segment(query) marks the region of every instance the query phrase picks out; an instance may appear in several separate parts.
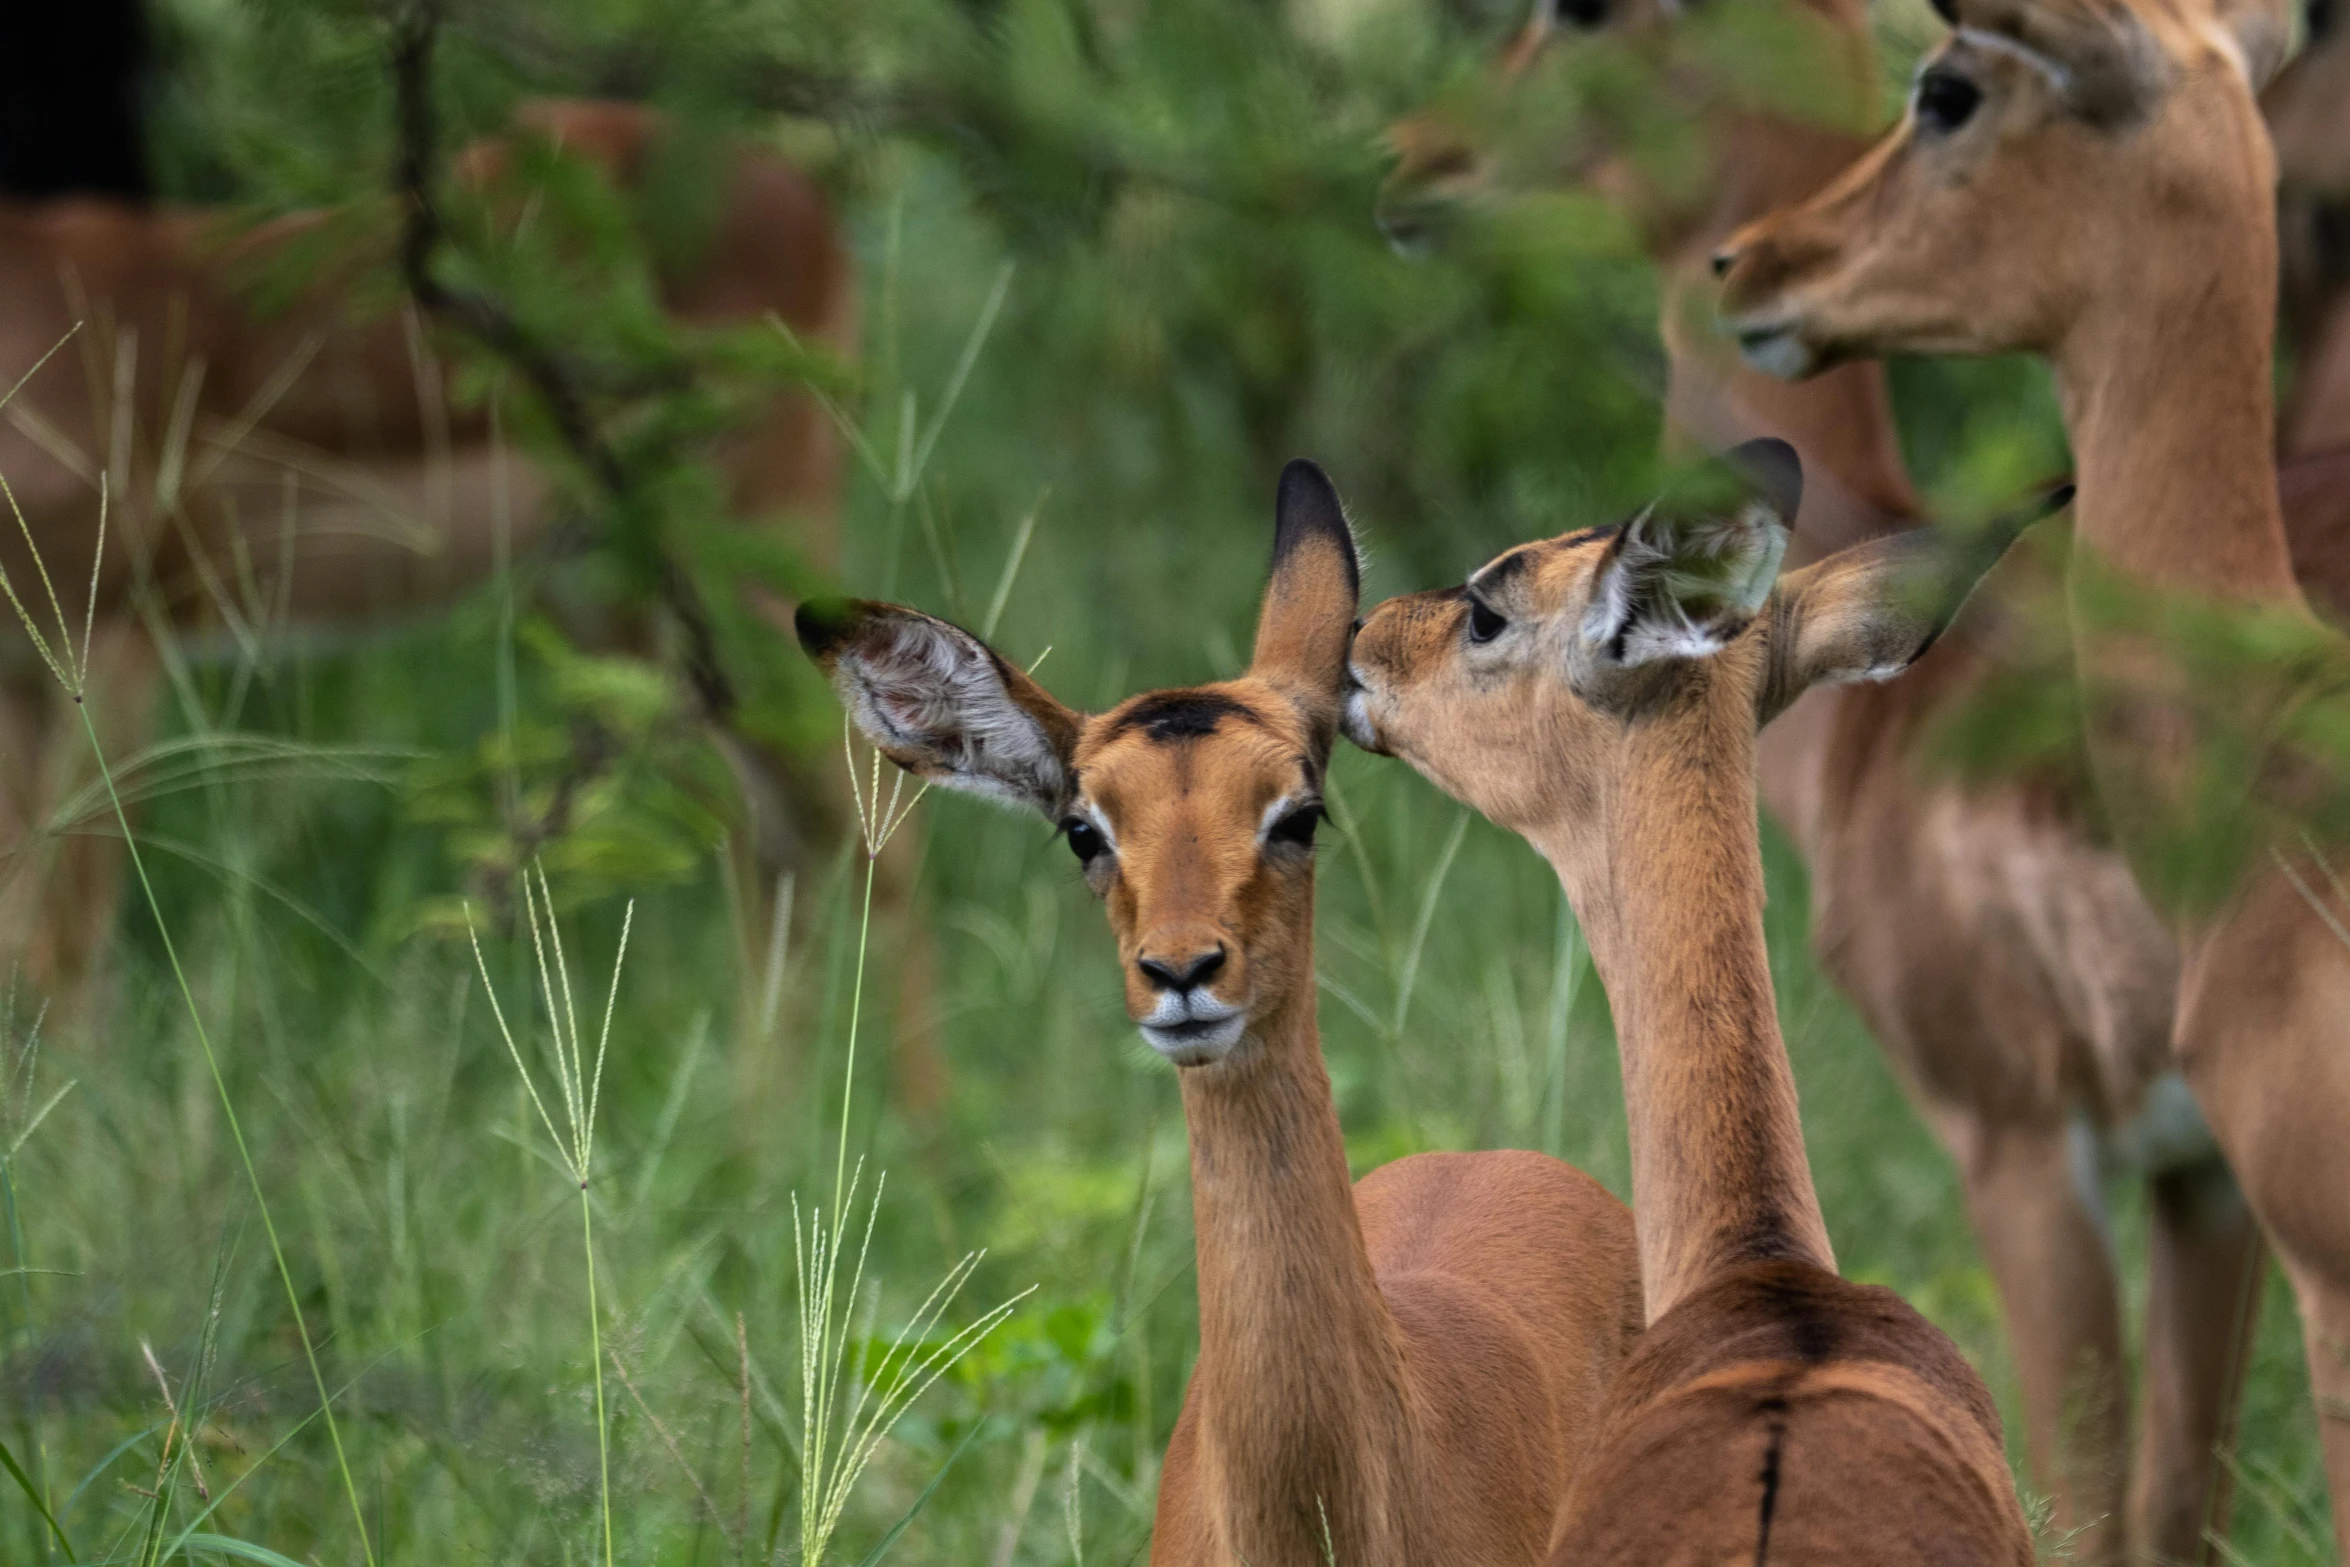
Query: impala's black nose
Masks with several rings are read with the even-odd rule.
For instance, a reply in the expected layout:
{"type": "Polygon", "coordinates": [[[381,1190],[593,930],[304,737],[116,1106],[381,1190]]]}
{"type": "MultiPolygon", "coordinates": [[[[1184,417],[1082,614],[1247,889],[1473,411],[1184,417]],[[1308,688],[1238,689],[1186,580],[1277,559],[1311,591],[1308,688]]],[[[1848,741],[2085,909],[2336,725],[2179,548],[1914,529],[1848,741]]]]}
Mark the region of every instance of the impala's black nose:
{"type": "Polygon", "coordinates": [[[1179,993],[1194,989],[1208,982],[1226,964],[1226,951],[1220,946],[1179,958],[1166,958],[1145,954],[1136,959],[1136,967],[1157,988],[1179,993]]]}

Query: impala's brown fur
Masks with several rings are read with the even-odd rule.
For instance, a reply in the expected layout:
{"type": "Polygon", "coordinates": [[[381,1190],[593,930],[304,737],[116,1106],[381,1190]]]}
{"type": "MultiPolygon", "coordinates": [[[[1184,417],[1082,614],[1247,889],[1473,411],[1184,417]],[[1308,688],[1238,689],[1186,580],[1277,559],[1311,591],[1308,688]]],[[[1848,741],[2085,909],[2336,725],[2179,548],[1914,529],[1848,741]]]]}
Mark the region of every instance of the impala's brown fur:
{"type": "MultiPolygon", "coordinates": [[[[2215,1452],[2229,1436],[2261,1261],[2253,1228],[2224,1165],[2179,1088],[2169,1047],[2178,969],[2176,945],[2066,783],[1959,781],[1920,762],[1921,740],[1998,672],[2005,637],[1994,591],[1901,680],[1815,688],[1763,733],[1758,752],[1761,797],[1805,858],[1817,957],[1887,1050],[1914,1102],[1955,1158],[2019,1371],[2029,1471],[2079,1561],[2117,1560],[2128,1548],[2168,1561],[2202,1558],[2206,1526],[2224,1521],[2229,1492],[2215,1452]],[[2146,1180],[2151,1243],[2136,1465],[2121,1291],[2095,1166],[2136,1165],[2146,1180]]],[[[1663,210],[1625,166],[1601,164],[1601,187],[1631,196],[1667,282],[1668,442],[1707,451],[1772,434],[1797,446],[1808,477],[1788,557],[1798,564],[1920,523],[1881,365],[1860,360],[1793,384],[1745,365],[1716,330],[1690,321],[1692,295],[1710,295],[1712,253],[1738,225],[1819,190],[1869,147],[1831,127],[1707,102],[1704,75],[1680,74],[1674,85],[1709,127],[1710,177],[1663,210]]],[[[1383,197],[1383,220],[1414,237],[1439,226],[1443,202],[1505,195],[1508,175],[1453,117],[1434,110],[1396,128],[1400,160],[1383,197]]],[[[2350,500],[2350,459],[2298,471],[2295,542],[2305,568],[2350,586],[2350,516],[2328,523],[2350,500]]],[[[1494,72],[1493,91],[1519,91],[1539,49],[1571,46],[1577,29],[1543,5],[1494,72]]],[[[1670,19],[1638,2],[1610,5],[1595,25],[1608,34],[1661,35],[1670,19]]],[[[1846,30],[1861,80],[1873,80],[1864,13],[1834,6],[1795,10],[1846,30]]]]}
{"type": "MultiPolygon", "coordinates": [[[[486,408],[459,405],[418,318],[365,291],[389,286],[388,258],[373,249],[328,262],[290,307],[262,309],[256,288],[294,247],[329,241],[333,216],[300,214],[239,234],[221,213],[80,198],[0,204],[0,390],[83,325],[0,413],[0,466],[79,633],[103,473],[109,485],[107,552],[98,586],[93,706],[117,763],[145,742],[158,662],[140,621],[151,610],[186,635],[265,646],[282,632],[341,632],[431,611],[489,576],[498,561],[500,518],[516,557],[542,542],[558,515],[545,474],[495,438],[486,408]]],[[[120,848],[103,819],[52,825],[53,810],[91,775],[77,716],[21,635],[0,638],[0,985],[18,962],[32,990],[68,1001],[87,984],[117,906],[120,848]]],[[[711,222],[692,259],[664,280],[666,307],[689,326],[780,320],[805,338],[847,353],[855,328],[851,264],[820,191],[803,173],[764,151],[736,150],[722,170],[711,222]]],[[[757,526],[787,525],[812,565],[829,569],[837,553],[838,438],[813,399],[779,397],[721,450],[731,511],[757,526]]],[[[664,133],[658,114],[626,103],[558,102],[528,107],[519,124],[634,186],[664,133]]],[[[729,738],[767,869],[788,857],[807,808],[831,803],[787,764],[729,738]]],[[[456,161],[459,180],[506,203],[516,147],[500,139],[475,146],[456,161]]],[[[0,564],[22,591],[38,580],[13,516],[0,529],[0,564]]],[[[913,1088],[936,1087],[919,1034],[908,1032],[913,1088]]]]}
{"type": "MultiPolygon", "coordinates": [[[[2295,379],[2280,420],[2281,450],[2288,454],[2312,454],[2350,448],[2350,27],[2337,0],[2311,0],[2306,48],[2261,95],[2278,161],[2286,329],[2295,360],[2295,379]]],[[[2287,497],[2288,526],[2300,541],[2287,497]]]]}
{"type": "MultiPolygon", "coordinates": [[[[1928,64],[1971,85],[1980,104],[1956,129],[1921,131],[1914,114],[1865,161],[1813,199],[1750,226],[1728,248],[1725,308],[1747,342],[1787,369],[1891,350],[2037,351],[2052,360],[2079,471],[2076,553],[2149,588],[2304,614],[2282,518],[2271,444],[2270,361],[2277,265],[2271,149],[2253,92],[2276,58],[2283,17],[2252,8],[2215,12],[2185,0],[2087,0],[2058,9],[2022,0],[1961,0],[1962,32],[1928,64]]],[[[2220,907],[2170,906],[2185,954],[2174,1041],[2191,1086],[2292,1283],[2301,1307],[2339,1538],[2350,1535],[2350,1147],[2350,1077],[2338,1030],[2350,986],[2350,954],[2294,886],[2288,862],[2261,855],[2220,907]]],[[[2104,800],[2130,849],[2165,811],[2179,725],[2096,726],[2090,738],[2104,800]]],[[[2086,669],[2133,685],[2162,666],[2158,648],[2081,629],[2075,636],[2086,669]]],[[[2289,834],[2277,855],[2307,853],[2289,834]]]]}
{"type": "Polygon", "coordinates": [[[1552,1563],[2027,1563],[2033,1558],[1988,1393],[1948,1340],[1892,1294],[1838,1279],[1806,1159],[1763,941],[1763,882],[1755,824],[1754,739],[1761,724],[1814,682],[1892,675],[1927,646],[1978,573],[1923,534],[1860,546],[1773,584],[1798,481],[1792,450],[1774,441],[1741,450],[1768,477],[1762,498],[1730,520],[1648,513],[1628,525],[1520,546],[1453,589],[1390,600],[1367,618],[1353,645],[1349,737],[1403,758],[1443,789],[1529,839],[1557,868],[1609,993],[1623,1064],[1648,1333],[1612,1393],[1590,1463],[1562,1515],[1552,1563]]]}
{"type": "Polygon", "coordinates": [[[803,608],[800,629],[862,728],[887,754],[920,775],[1028,804],[1069,829],[1115,934],[1130,1015],[1177,1065],[1191,1145],[1201,1327],[1200,1355],[1162,1474],[1151,1560],[1174,1567],[1386,1567],[1539,1561],[1561,1500],[1583,1461],[1604,1393],[1638,1331],[1640,1307],[1632,1226],[1623,1206],[1582,1173],[1540,1154],[1422,1154],[1374,1170],[1352,1189],[1315,1023],[1310,830],[1336,725],[1357,586],[1353,544],[1320,471],[1295,463],[1284,479],[1275,561],[1249,673],[1235,682],[1142,695],[1098,716],[1073,713],[966,633],[913,611],[872,604],[803,608]]]}

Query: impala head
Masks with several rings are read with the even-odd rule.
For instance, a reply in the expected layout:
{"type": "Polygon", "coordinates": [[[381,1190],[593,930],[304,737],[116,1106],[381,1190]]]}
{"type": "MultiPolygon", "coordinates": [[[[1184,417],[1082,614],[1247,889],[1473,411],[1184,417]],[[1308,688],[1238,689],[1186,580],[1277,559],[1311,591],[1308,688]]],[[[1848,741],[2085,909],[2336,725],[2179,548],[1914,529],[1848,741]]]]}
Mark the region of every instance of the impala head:
{"type": "Polygon", "coordinates": [[[2107,322],[2113,331],[2147,330],[2143,316],[2157,309],[2191,310],[2215,278],[2264,277],[2273,266],[2272,155],[2254,95],[2282,62],[2291,27],[2283,0],[1935,0],[1956,31],[1919,69],[1903,122],[1866,157],[1811,199],[1759,219],[1733,236],[1714,261],[1726,284],[1721,310],[1751,362],[1778,375],[1804,375],[1841,359],[1893,352],[2058,352],[2071,329],[2104,307],[2132,311],[2137,319],[2107,322]]]}
{"type": "MultiPolygon", "coordinates": [[[[1723,71],[1721,50],[1683,46],[1692,0],[1534,0],[1531,15],[1476,79],[1392,126],[1387,139],[1397,161],[1381,190],[1375,215],[1382,231],[1404,255],[1425,254],[1469,207],[1549,188],[1580,185],[1614,201],[1633,218],[1653,255],[1669,259],[1699,233],[1719,237],[1725,201],[1731,222],[1756,210],[1747,187],[1762,186],[1766,201],[1810,189],[1816,175],[1774,195],[1778,164],[1817,165],[1816,139],[1848,140],[1825,126],[1854,118],[1875,92],[1865,7],[1851,0],[1791,0],[1782,8],[1787,40],[1802,42],[1802,70],[1816,124],[1789,118],[1784,94],[1772,108],[1759,104],[1752,83],[1723,71]],[[1610,49],[1638,59],[1645,78],[1661,93],[1652,125],[1716,121],[1712,146],[1681,144],[1673,157],[1631,153],[1601,112],[1582,112],[1569,121],[1526,111],[1528,95],[1553,97],[1562,111],[1579,95],[1540,67],[1577,49],[1610,49]]],[[[1860,149],[1852,144],[1827,164],[1836,167],[1860,149]]]]}
{"type": "Polygon", "coordinates": [[[1595,820],[1629,764],[1635,745],[1672,734],[1688,720],[1710,715],[1746,736],[1816,682],[1891,678],[1925,651],[2017,529],[2011,525],[1959,546],[1925,529],[1850,549],[1782,578],[1778,570],[1803,483],[1794,449],[1775,439],[1742,445],[1727,459],[1745,492],[1702,503],[1668,497],[1616,528],[1589,529],[1513,548],[1478,570],[1463,586],[1389,599],[1365,618],[1352,647],[1346,734],[1365,748],[1397,756],[1499,825],[1531,835],[1595,820]]]}
{"type": "Polygon", "coordinates": [[[1294,461],[1281,477],[1272,565],[1249,671],[1236,681],[1141,694],[1098,716],[1072,711],[966,631],[908,608],[857,601],[802,606],[796,621],[803,646],[828,670],[854,722],[883,753],[922,778],[1032,808],[1062,831],[1107,911],[1121,959],[1128,1013],[1154,1048],[1181,1067],[1217,1064],[1284,1006],[1313,1006],[1311,931],[1313,846],[1325,769],[1337,729],[1348,640],[1359,594],[1356,553],[1336,492],[1314,464],[1294,461]]]}

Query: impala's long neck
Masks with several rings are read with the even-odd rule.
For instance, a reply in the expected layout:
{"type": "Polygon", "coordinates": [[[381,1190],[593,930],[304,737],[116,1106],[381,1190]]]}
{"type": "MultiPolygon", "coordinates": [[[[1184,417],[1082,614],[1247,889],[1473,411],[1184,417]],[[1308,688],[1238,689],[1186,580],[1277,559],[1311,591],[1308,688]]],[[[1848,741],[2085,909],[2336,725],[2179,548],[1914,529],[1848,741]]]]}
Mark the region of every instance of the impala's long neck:
{"type": "Polygon", "coordinates": [[[1614,1013],[1626,1095],[1637,1233],[1648,1320],[1653,1321],[1725,1265],[1777,1257],[1834,1266],[1801,1135],[1793,1077],[1777,1022],[1762,926],[1763,886],[1755,812],[1752,708],[1699,690],[1686,709],[1635,723],[1614,779],[1600,790],[1596,811],[1535,838],[1557,869],[1583,927],[1614,1013]]]}
{"type": "Polygon", "coordinates": [[[1375,1281],[1351,1194],[1351,1182],[1313,1012],[1311,942],[1296,963],[1305,984],[1258,1025],[1227,1062],[1182,1073],[1182,1092],[1191,1145],[1201,1337],[1196,1373],[1206,1485],[1228,1532],[1225,1547],[1258,1562],[1321,1561],[1325,1514],[1338,1561],[1349,1561],[1350,1532],[1391,1518],[1396,1488],[1406,1477],[1400,1437],[1407,1417],[1397,1329],[1375,1281]]]}
{"type": "Polygon", "coordinates": [[[2147,246],[2124,281],[2069,333],[2053,358],[2076,465],[2075,541],[2103,564],[2152,586],[2241,601],[2299,601],[2277,497],[2271,357],[2275,322],[2276,242],[2267,187],[2261,184],[2258,199],[2216,244],[2147,246]]]}
{"type": "MultiPolygon", "coordinates": [[[[1718,453],[1752,438],[1775,435],[1795,446],[1804,464],[1805,492],[1786,563],[1795,567],[1915,522],[1920,508],[1903,458],[1884,369],[1877,361],[1855,362],[1801,382],[1789,382],[1751,369],[1740,359],[1715,317],[1720,292],[1709,259],[1733,231],[1758,217],[1809,197],[1867,152],[1871,142],[1821,124],[1754,115],[1730,115],[1717,122],[1713,214],[1674,260],[1662,330],[1668,360],[1667,441],[1691,444],[1699,455],[1718,453]]],[[[1823,86],[1843,89],[1847,108],[1873,103],[1879,80],[1863,7],[1830,6],[1843,28],[1842,67],[1823,78],[1823,86]]]]}

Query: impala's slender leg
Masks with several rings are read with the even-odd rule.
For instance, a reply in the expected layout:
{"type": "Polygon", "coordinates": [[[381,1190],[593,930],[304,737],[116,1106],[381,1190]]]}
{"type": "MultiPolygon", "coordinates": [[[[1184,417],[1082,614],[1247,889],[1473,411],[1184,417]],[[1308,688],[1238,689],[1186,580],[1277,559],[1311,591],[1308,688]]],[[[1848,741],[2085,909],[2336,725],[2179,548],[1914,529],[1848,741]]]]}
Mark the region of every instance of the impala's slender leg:
{"type": "Polygon", "coordinates": [[[41,818],[39,782],[49,705],[48,672],[31,659],[29,649],[10,649],[26,654],[22,662],[0,667],[0,977],[0,986],[20,979],[31,984],[35,976],[22,972],[31,962],[30,945],[37,928],[50,846],[35,836],[41,818]]]}
{"type": "Polygon", "coordinates": [[[2298,1270],[2288,1267],[2301,1309],[2305,1345],[2324,1455],[2337,1543],[2350,1539],[2350,1293],[2336,1281],[2304,1278],[2298,1270]]]}
{"type": "MultiPolygon", "coordinates": [[[[124,852],[111,808],[99,795],[70,822],[55,819],[70,798],[99,777],[79,713],[50,673],[36,663],[0,682],[0,805],[0,836],[13,852],[0,878],[0,965],[19,966],[31,995],[50,1004],[52,1025],[91,1016],[106,941],[120,905],[124,852]]],[[[87,677],[92,716],[110,764],[119,769],[147,738],[160,670],[144,632],[117,621],[98,626],[90,641],[87,677]]]]}
{"type": "Polygon", "coordinates": [[[2341,1118],[2350,1093],[2350,948],[2335,931],[2342,915],[2324,868],[2303,854],[2284,863],[2298,875],[2272,874],[2251,887],[2193,953],[2182,988],[2179,1049],[2187,1078],[2294,1290],[2300,1312],[2338,1540],[2350,1543],[2350,1198],[2350,1141],[2341,1118]]]}
{"type": "Polygon", "coordinates": [[[2194,1166],[2164,1171],[2150,1178],[2149,1304],[2145,1326],[2143,1432],[2129,1506],[2133,1540],[2142,1560],[2203,1564],[2216,1559],[2205,1533],[2225,1535],[2232,1498],[2229,1470],[2219,1457],[2232,1442],[2266,1258],[2252,1215],[2225,1163],[2215,1158],[2194,1166]]]}
{"type": "Polygon", "coordinates": [[[2033,1485],[2056,1500],[2056,1528],[2073,1539],[2074,1559],[2088,1563],[2119,1560],[2122,1548],[2121,1512],[2126,1483],[2128,1397],[2115,1264],[2106,1225],[2083,1184],[2064,1123],[2029,1125],[1989,1119],[1954,1126],[1942,1117],[1947,1144],[1959,1151],[1967,1206],[1999,1293],[2023,1394],[2027,1454],[2033,1485]]]}

